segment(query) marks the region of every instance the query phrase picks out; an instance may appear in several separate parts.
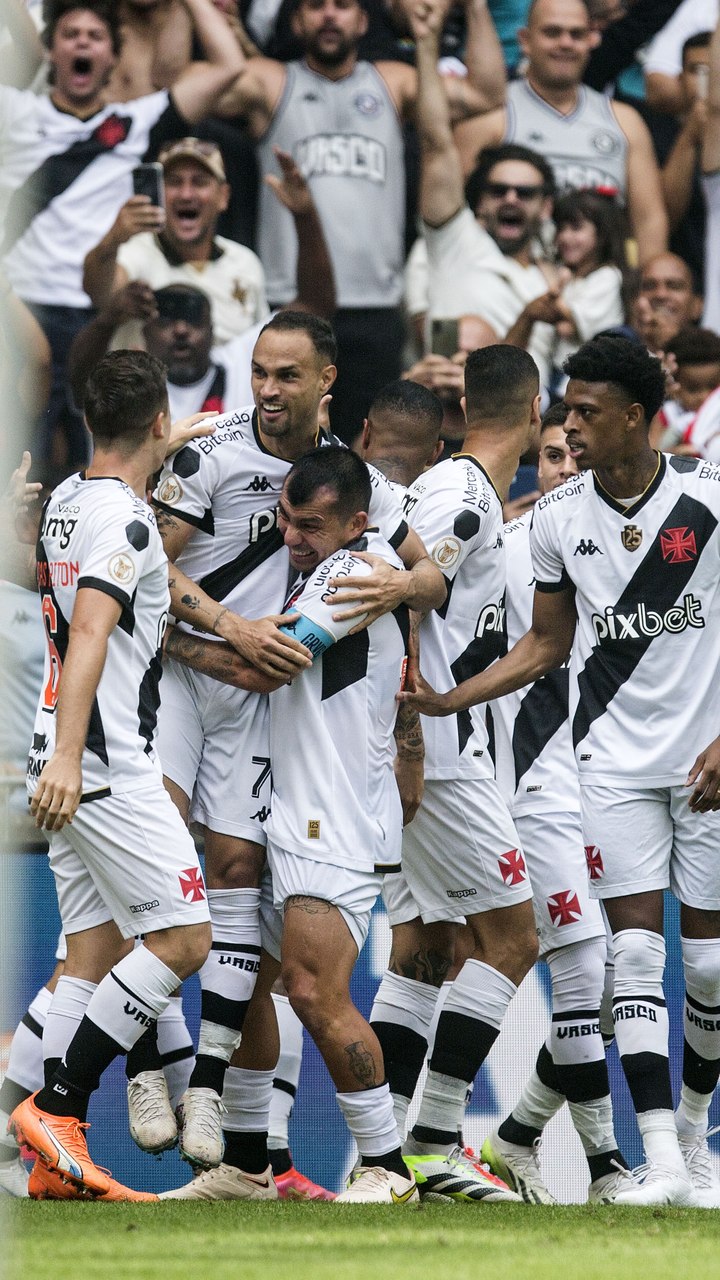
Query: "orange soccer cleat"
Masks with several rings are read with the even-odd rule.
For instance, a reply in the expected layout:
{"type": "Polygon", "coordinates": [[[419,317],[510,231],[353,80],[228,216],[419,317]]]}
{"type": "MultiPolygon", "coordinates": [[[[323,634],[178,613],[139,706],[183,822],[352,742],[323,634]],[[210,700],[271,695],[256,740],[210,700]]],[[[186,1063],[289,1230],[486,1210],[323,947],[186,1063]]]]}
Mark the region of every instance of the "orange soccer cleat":
{"type": "Polygon", "coordinates": [[[111,1177],[95,1164],[89,1154],[83,1130],[90,1127],[71,1116],[59,1117],[41,1110],[35,1105],[34,1098],[38,1095],[34,1094],[18,1105],[12,1113],[8,1127],[14,1133],[19,1145],[24,1143],[34,1151],[47,1168],[61,1174],[79,1187],[97,1195],[105,1195],[110,1189],[111,1177]]]}
{"type": "Polygon", "coordinates": [[[299,1200],[332,1201],[337,1197],[334,1193],[315,1183],[297,1170],[293,1165],[287,1172],[274,1175],[279,1198],[287,1200],[299,1200]]]}
{"type": "Polygon", "coordinates": [[[156,1202],[159,1198],[155,1194],[140,1192],[124,1186],[108,1175],[109,1189],[102,1195],[95,1194],[56,1170],[47,1168],[38,1156],[31,1172],[28,1183],[28,1197],[38,1200],[51,1199],[55,1200],[68,1199],[97,1203],[104,1202],[156,1202]]]}

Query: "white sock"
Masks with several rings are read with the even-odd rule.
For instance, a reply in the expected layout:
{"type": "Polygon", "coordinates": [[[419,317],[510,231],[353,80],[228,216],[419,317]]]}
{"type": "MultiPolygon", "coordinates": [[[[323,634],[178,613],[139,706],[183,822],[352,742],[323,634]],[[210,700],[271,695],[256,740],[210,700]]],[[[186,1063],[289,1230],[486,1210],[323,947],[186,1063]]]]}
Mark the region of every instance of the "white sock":
{"type": "Polygon", "coordinates": [[[356,1092],[336,1094],[336,1099],[358,1148],[362,1164],[372,1166],[374,1157],[383,1156],[400,1147],[400,1141],[388,1085],[385,1083],[374,1088],[356,1092]]]}

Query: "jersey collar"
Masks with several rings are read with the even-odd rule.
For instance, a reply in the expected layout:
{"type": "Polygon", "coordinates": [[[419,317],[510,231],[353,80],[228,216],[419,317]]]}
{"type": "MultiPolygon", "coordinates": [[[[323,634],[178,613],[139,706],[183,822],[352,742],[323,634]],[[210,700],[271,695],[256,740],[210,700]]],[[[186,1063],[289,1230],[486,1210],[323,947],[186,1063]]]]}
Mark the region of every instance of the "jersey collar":
{"type": "Polygon", "coordinates": [[[470,453],[461,453],[451,454],[451,460],[469,460],[480,471],[498,500],[502,506],[503,501],[498,491],[492,478],[479,460],[475,456],[470,453]]]}
{"type": "Polygon", "coordinates": [[[605,489],[593,470],[592,476],[597,495],[612,509],[623,516],[635,515],[653,496],[661,484],[667,469],[667,464],[664,454],[657,452],[658,461],[656,471],[646,488],[636,501],[628,505],[621,503],[605,489]]]}

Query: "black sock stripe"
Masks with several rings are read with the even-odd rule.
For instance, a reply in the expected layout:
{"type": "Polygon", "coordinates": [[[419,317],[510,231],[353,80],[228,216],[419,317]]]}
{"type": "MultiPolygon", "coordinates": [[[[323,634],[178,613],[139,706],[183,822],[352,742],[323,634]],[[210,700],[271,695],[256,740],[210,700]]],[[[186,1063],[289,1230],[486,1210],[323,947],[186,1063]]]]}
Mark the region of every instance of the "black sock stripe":
{"type": "Polygon", "coordinates": [[[612,1002],[613,1008],[619,1004],[630,1004],[634,1003],[649,1004],[664,1008],[666,1007],[666,1002],[664,998],[641,994],[635,994],[627,996],[614,996],[612,1002]]]}
{"type": "Polygon", "coordinates": [[[292,1097],[294,1099],[297,1093],[297,1088],[289,1082],[277,1077],[273,1081],[273,1088],[285,1093],[292,1097]]]}
{"type": "Polygon", "coordinates": [[[187,1060],[195,1056],[195,1050],[192,1044],[187,1045],[160,1055],[160,1060],[163,1067],[173,1064],[177,1062],[187,1060]]]}
{"type": "Polygon", "coordinates": [[[599,1020],[600,1011],[598,1007],[594,1009],[585,1009],[575,1010],[553,1013],[552,1018],[553,1023],[565,1021],[578,1021],[599,1020]]]}
{"type": "Polygon", "coordinates": [[[40,1039],[42,1039],[43,1031],[43,1026],[27,1011],[21,1019],[21,1024],[27,1028],[31,1033],[40,1039]]]}
{"type": "Polygon", "coordinates": [[[249,1000],[233,1000],[212,991],[203,990],[201,997],[201,1019],[238,1032],[242,1030],[249,1000]]]}
{"type": "Polygon", "coordinates": [[[151,1012],[153,1018],[157,1018],[155,1012],[149,1004],[143,998],[139,996],[118,978],[114,971],[110,970],[110,976],[120,987],[124,991],[135,1001],[141,1004],[151,1012]]]}
{"type": "Polygon", "coordinates": [[[709,1015],[716,1015],[720,1014],[720,1006],[710,1006],[704,1005],[693,999],[686,991],[686,1001],[689,1006],[701,1013],[709,1015]]]}
{"type": "Polygon", "coordinates": [[[238,943],[233,943],[218,941],[213,941],[211,945],[211,951],[240,952],[246,953],[257,956],[261,956],[261,947],[252,944],[238,943]]]}
{"type": "Polygon", "coordinates": [[[561,1064],[556,1066],[562,1091],[569,1102],[578,1103],[587,1103],[591,1101],[609,1098],[609,1082],[606,1061],[604,1056],[596,1061],[561,1064]]]}

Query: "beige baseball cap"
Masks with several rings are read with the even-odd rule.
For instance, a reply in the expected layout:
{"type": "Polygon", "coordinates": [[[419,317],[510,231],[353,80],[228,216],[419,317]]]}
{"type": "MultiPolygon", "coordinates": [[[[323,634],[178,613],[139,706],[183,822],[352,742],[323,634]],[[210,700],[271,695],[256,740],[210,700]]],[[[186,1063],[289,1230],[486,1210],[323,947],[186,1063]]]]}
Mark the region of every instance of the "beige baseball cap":
{"type": "Polygon", "coordinates": [[[192,160],[206,168],[221,184],[227,181],[222,156],[219,148],[215,143],[192,137],[187,137],[180,140],[172,142],[163,147],[158,156],[159,162],[166,168],[177,160],[192,160]]]}

